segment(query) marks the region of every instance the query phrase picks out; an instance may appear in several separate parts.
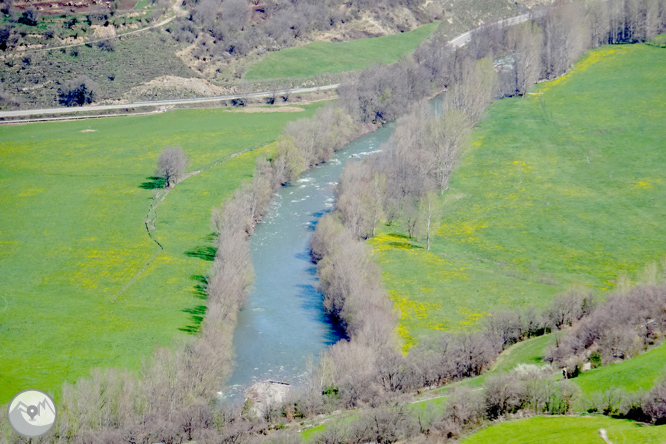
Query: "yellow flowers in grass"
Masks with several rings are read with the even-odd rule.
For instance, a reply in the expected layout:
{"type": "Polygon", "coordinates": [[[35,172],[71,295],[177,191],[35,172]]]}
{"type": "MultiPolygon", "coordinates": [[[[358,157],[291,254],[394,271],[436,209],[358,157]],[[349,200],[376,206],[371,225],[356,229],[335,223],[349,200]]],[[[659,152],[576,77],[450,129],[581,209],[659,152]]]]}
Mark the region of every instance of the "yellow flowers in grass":
{"type": "Polygon", "coordinates": [[[545,93],[553,87],[564,83],[571,79],[573,75],[587,70],[590,67],[603,60],[607,62],[609,57],[616,57],[637,49],[637,45],[618,45],[612,46],[608,45],[587,53],[587,55],[577,62],[573,69],[558,78],[551,81],[542,83],[538,90],[541,93],[545,93]]]}

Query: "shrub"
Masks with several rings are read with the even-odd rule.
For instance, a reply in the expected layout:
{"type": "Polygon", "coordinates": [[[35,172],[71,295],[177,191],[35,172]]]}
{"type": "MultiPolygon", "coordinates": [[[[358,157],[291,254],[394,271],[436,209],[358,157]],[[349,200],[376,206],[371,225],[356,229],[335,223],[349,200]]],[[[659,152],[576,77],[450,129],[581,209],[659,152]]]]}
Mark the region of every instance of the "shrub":
{"type": "Polygon", "coordinates": [[[642,401],[642,410],[650,419],[654,423],[662,424],[666,422],[666,379],[663,379],[655,385],[645,396],[642,401]]]}
{"type": "Polygon", "coordinates": [[[38,12],[34,9],[30,8],[29,10],[23,11],[21,15],[18,19],[18,23],[24,24],[30,26],[36,26],[40,20],[40,16],[38,12]]]}
{"type": "Polygon", "coordinates": [[[81,106],[92,103],[97,95],[99,94],[99,87],[96,82],[95,82],[86,76],[80,76],[75,79],[64,83],[58,90],[59,102],[66,106],[81,106]]]}

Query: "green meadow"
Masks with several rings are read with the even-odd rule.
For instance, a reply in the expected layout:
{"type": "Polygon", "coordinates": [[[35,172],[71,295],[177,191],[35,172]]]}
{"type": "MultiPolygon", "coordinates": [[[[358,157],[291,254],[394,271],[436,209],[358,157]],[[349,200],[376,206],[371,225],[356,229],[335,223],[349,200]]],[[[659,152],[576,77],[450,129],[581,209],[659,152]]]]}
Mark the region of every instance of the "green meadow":
{"type": "Polygon", "coordinates": [[[418,45],[433,33],[440,22],[436,21],[409,32],[381,37],[362,39],[344,42],[314,42],[300,47],[284,49],[279,51],[269,53],[256,63],[250,66],[244,76],[245,80],[262,80],[288,78],[307,78],[326,73],[336,73],[360,70],[375,64],[386,64],[395,62],[404,56],[414,51],[418,45]]]}
{"type": "Polygon", "coordinates": [[[452,330],[475,324],[493,310],[531,305],[542,308],[548,305],[554,295],[572,286],[591,288],[600,292],[614,289],[619,272],[634,278],[647,262],[658,261],[666,255],[666,231],[662,228],[666,215],[666,185],[663,174],[666,163],[666,85],[662,79],[666,68],[666,50],[645,44],[602,47],[584,56],[569,74],[557,80],[540,84],[532,96],[495,101],[473,134],[472,147],[453,176],[444,198],[442,222],[430,252],[424,249],[424,242],[408,239],[398,227],[383,227],[378,236],[370,240],[383,272],[384,282],[401,313],[400,332],[407,347],[434,330],[452,330]]]}
{"type": "Polygon", "coordinates": [[[611,388],[623,388],[628,391],[649,390],[666,372],[666,345],[663,344],[628,360],[590,370],[573,379],[581,387],[583,394],[588,395],[595,392],[604,392],[611,388]]]}
{"type": "Polygon", "coordinates": [[[599,429],[606,429],[609,441],[615,444],[662,444],[666,438],[666,426],[642,426],[628,420],[613,419],[595,416],[593,417],[536,417],[502,423],[485,428],[460,442],[464,444],[493,444],[497,443],[510,444],[596,444],[603,442],[599,435],[599,429]]]}
{"type": "Polygon", "coordinates": [[[63,381],[74,381],[95,366],[120,366],[138,370],[142,357],[148,356],[156,343],[167,345],[196,331],[206,307],[200,285],[211,259],[210,211],[251,175],[261,147],[275,140],[287,122],[311,115],[319,105],[308,105],[303,112],[239,113],[226,110],[184,110],[152,115],[0,127],[0,343],[0,405],[24,388],[37,388],[57,394],[63,381]],[[163,251],[148,237],[145,224],[157,181],[151,179],[159,153],[168,145],[180,145],[190,158],[189,171],[204,170],[178,184],[157,208],[154,236],[164,247],[163,251]]]}

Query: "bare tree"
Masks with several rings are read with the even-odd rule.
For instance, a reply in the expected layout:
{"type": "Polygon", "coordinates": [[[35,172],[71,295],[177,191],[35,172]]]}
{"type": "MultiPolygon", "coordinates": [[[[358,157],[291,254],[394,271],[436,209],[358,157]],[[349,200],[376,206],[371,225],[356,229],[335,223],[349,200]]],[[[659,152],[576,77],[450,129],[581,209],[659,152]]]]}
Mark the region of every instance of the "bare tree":
{"type": "Polygon", "coordinates": [[[497,77],[492,60],[488,58],[481,59],[476,61],[468,58],[462,58],[454,71],[454,78],[455,82],[445,97],[445,107],[448,109],[457,109],[466,113],[473,123],[478,122],[484,110],[496,96],[497,88],[497,77]]]}
{"type": "Polygon", "coordinates": [[[429,191],[419,200],[419,212],[420,230],[426,238],[427,250],[430,250],[431,240],[432,235],[437,231],[440,221],[441,204],[437,194],[433,191],[429,191]]]}
{"type": "Polygon", "coordinates": [[[464,113],[457,110],[451,110],[443,116],[434,117],[434,139],[432,145],[435,151],[436,167],[436,178],[441,194],[448,189],[449,177],[458,164],[469,144],[469,136],[471,132],[471,123],[464,113]]]}
{"type": "Polygon", "coordinates": [[[508,32],[508,36],[509,46],[513,49],[515,68],[515,88],[516,94],[524,96],[531,85],[537,81],[541,72],[541,60],[540,53],[543,39],[543,35],[538,25],[532,22],[526,23],[512,27],[508,32]]]}
{"type": "Polygon", "coordinates": [[[168,188],[175,185],[184,172],[188,165],[188,160],[181,147],[177,146],[166,147],[159,156],[155,173],[156,176],[164,178],[165,182],[165,187],[168,188]]]}
{"type": "Polygon", "coordinates": [[[666,418],[666,379],[662,379],[647,393],[643,399],[642,406],[644,412],[649,416],[653,423],[663,423],[666,418]]]}
{"type": "Polygon", "coordinates": [[[247,0],[223,0],[222,5],[222,20],[235,30],[240,30],[246,25],[249,18],[251,10],[247,0]]]}

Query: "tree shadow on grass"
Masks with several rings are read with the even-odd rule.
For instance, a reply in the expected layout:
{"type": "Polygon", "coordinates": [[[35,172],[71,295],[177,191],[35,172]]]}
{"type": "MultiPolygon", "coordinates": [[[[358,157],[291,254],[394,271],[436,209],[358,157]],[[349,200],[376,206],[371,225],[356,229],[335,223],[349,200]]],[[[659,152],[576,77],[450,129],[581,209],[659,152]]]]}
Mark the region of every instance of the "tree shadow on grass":
{"type": "Polygon", "coordinates": [[[151,176],[146,178],[147,180],[140,185],[139,184],[139,188],[146,189],[160,189],[165,187],[166,181],[164,177],[151,176]]]}
{"type": "Polygon", "coordinates": [[[205,276],[201,275],[191,275],[191,279],[195,281],[196,283],[193,288],[193,293],[198,299],[205,300],[207,299],[207,294],[206,290],[207,286],[207,280],[205,276]]]}
{"type": "MultiPolygon", "coordinates": [[[[197,247],[184,253],[188,257],[200,259],[207,262],[214,261],[217,249],[212,246],[215,234],[211,233],[205,237],[205,245],[197,247]]],[[[202,321],[205,315],[206,305],[198,305],[193,308],[187,308],[181,311],[191,314],[191,320],[192,324],[178,330],[191,334],[196,334],[199,330],[202,321]]],[[[194,297],[202,301],[206,301],[208,296],[207,291],[207,286],[208,282],[207,277],[203,274],[190,275],[191,280],[195,282],[192,290],[194,297]]]]}
{"type": "Polygon", "coordinates": [[[201,246],[193,249],[189,251],[185,252],[185,255],[189,257],[199,258],[200,259],[211,262],[214,261],[217,249],[211,246],[201,246]]]}
{"type": "Polygon", "coordinates": [[[206,305],[199,305],[182,311],[191,314],[191,320],[193,325],[188,326],[183,328],[179,328],[179,330],[190,334],[195,334],[197,333],[204,318],[206,311],[206,305]]]}
{"type": "Polygon", "coordinates": [[[418,245],[414,244],[415,240],[405,235],[396,233],[392,233],[387,235],[391,240],[386,244],[392,248],[401,249],[423,249],[423,247],[418,245]]]}

